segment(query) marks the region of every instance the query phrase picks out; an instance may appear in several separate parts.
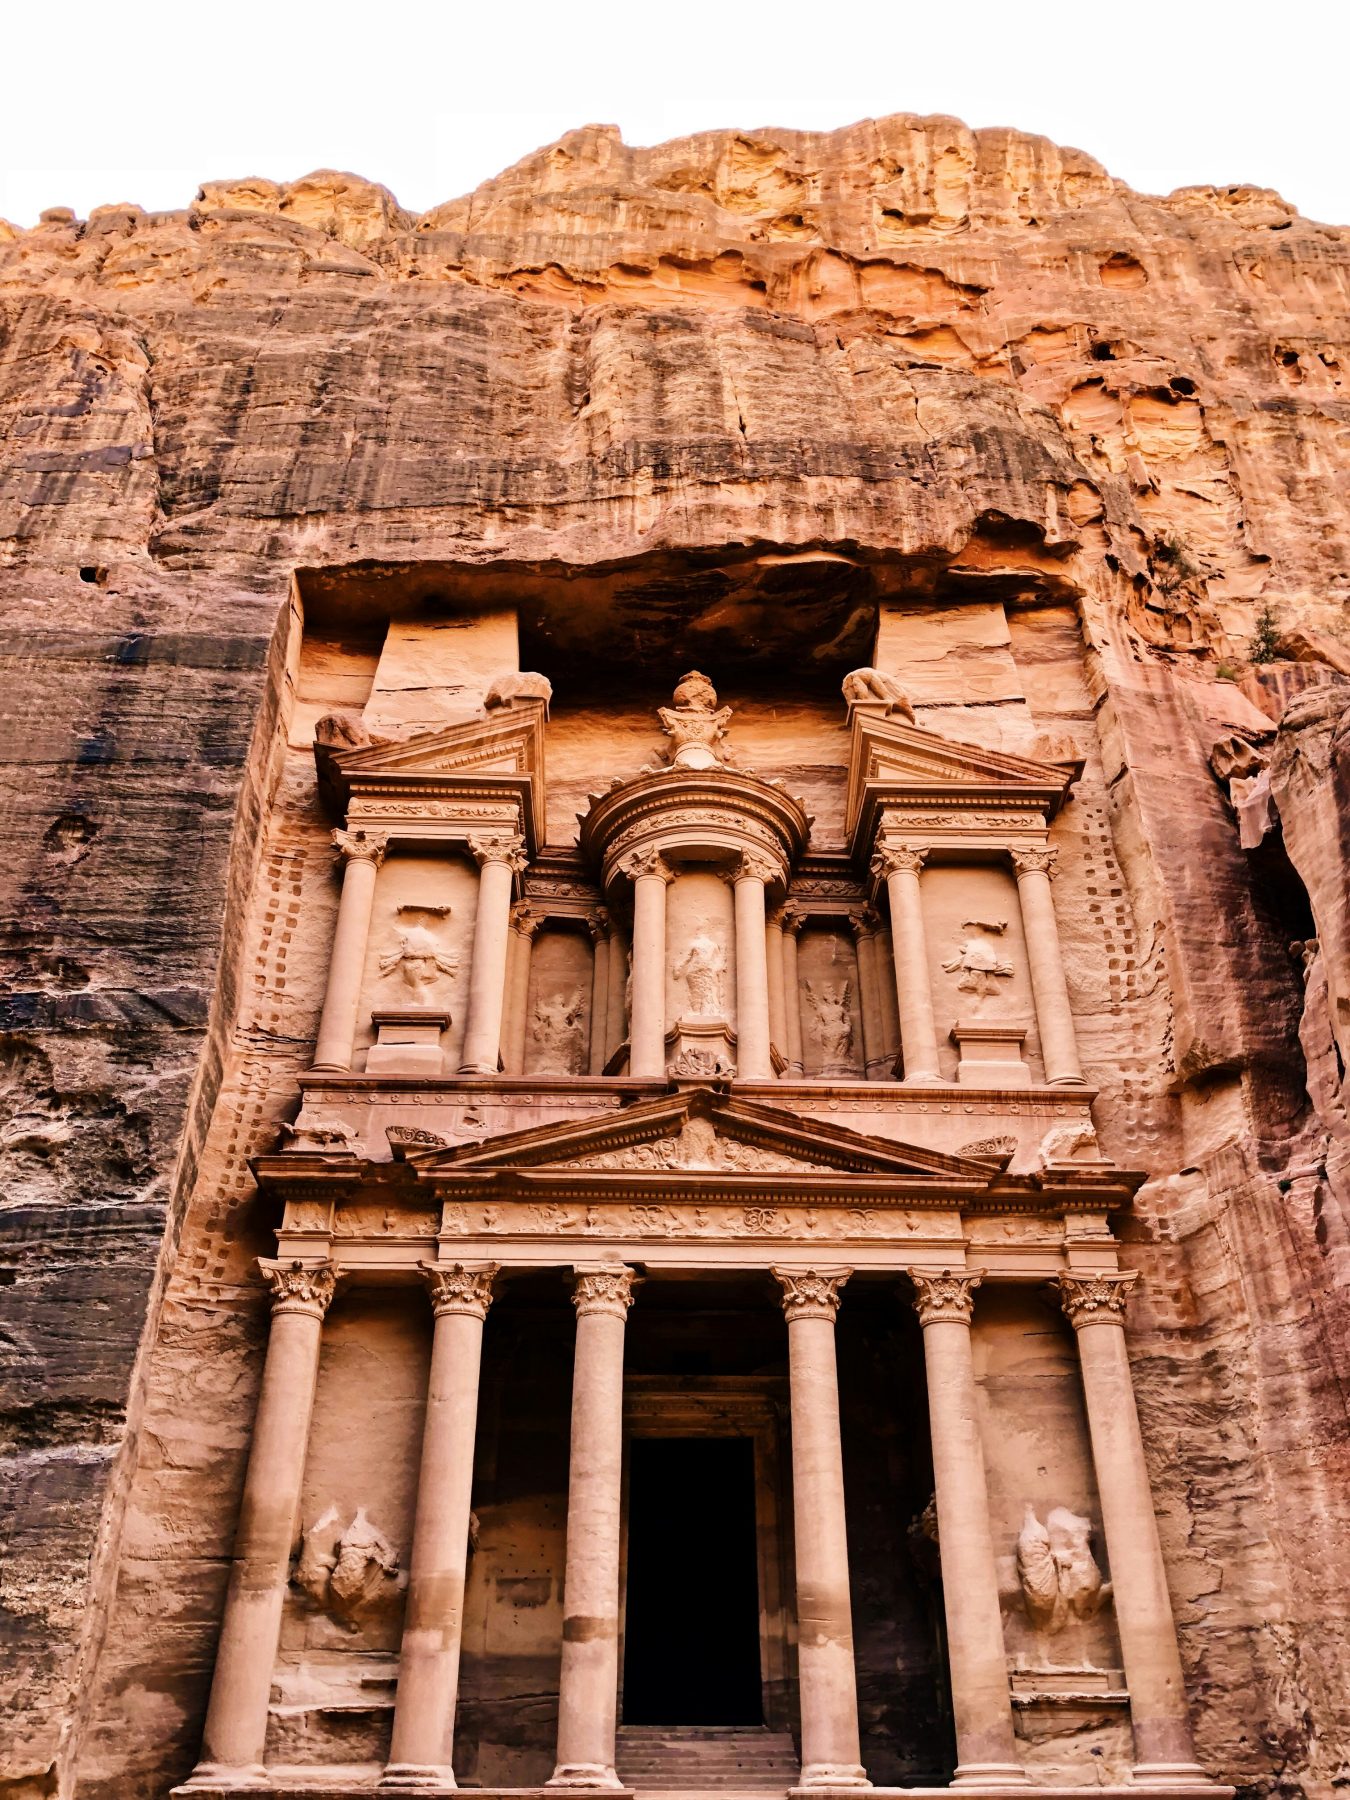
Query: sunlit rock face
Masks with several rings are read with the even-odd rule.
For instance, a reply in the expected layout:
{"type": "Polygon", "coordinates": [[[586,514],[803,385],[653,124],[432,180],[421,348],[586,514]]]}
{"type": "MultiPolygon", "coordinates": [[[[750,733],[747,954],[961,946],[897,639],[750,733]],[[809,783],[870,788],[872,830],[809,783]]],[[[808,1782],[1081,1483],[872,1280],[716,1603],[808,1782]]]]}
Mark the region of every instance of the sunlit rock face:
{"type": "MultiPolygon", "coordinates": [[[[945,1156],[1009,1158],[1013,1178],[1098,1160],[1146,1179],[1111,1215],[1122,1268],[1139,1272],[1125,1324],[1197,1759],[1216,1782],[1328,1795],[1350,1758],[1346,1103],[1350,1034],[1346,848],[1348,235],[1251,186],[1136,196],[1086,156],[1021,134],[900,115],[829,134],[719,131],[645,150],[589,126],[420,218],[354,175],[208,182],[182,213],[115,205],[0,233],[0,593],[8,625],[3,1181],[5,1562],[0,1584],[0,1794],[163,1797],[198,1759],[269,1329],[257,1258],[276,1256],[281,1212],[249,1167],[275,1152],[381,1163],[353,1238],[402,1232],[393,1190],[416,1155],[599,1116],[702,1078],[737,1086],[746,1030],[734,945],[747,913],[724,858],[756,854],[737,826],[683,844],[665,895],[668,965],[641,990],[676,1047],[640,1079],[624,1063],[635,868],[577,824],[622,813],[628,784],[716,781],[724,809],[785,818],[762,876],[801,994],[794,1033],[778,1001],[748,1103],[945,1156]],[[330,835],[385,756],[441,769],[467,729],[478,771],[526,770],[498,1075],[462,1074],[489,854],[396,850],[376,870],[369,957],[354,988],[353,1069],[370,1091],[420,1099],[300,1109],[331,978],[339,888],[330,835]],[[920,867],[937,1076],[929,1102],[895,1075],[909,987],[893,939],[901,892],[865,840],[889,806],[901,835],[948,830],[915,803],[864,798],[872,744],[939,781],[1068,785],[1046,809],[1063,975],[1084,1087],[1055,1087],[1024,870],[943,849],[920,867]],[[676,772],[660,711],[696,669],[731,715],[676,772]]],[[[399,1654],[433,1314],[348,1285],[331,1305],[277,1656],[268,1763],[381,1766],[399,1654]]],[[[1038,1784],[1122,1779],[1132,1756],[1117,1689],[1120,1574],[1107,1552],[1069,1329],[1040,1293],[990,1280],[972,1326],[1017,1751],[1038,1784]],[[1069,1722],[1046,1671],[1103,1673],[1069,1722]]],[[[954,1762],[932,1527],[922,1352],[897,1249],[867,1252],[798,1196],[778,1223],[855,1273],[839,1304],[839,1369],[863,1759],[877,1781],[947,1781],[954,1762]]],[[[527,1785],[550,1775],[557,1704],[572,1305],[536,1271],[489,1313],[457,1766],[482,1784],[527,1785]],[[505,1417],[534,1434],[538,1467],[503,1435],[505,1417]]],[[[799,1752],[787,1479],[759,1472],[760,1526],[764,1711],[790,1782],[799,1752]]],[[[745,1252],[723,1300],[747,1321],[729,1363],[715,1294],[689,1329],[718,1380],[786,1382],[785,1328],[763,1259],[745,1252]]],[[[697,1108],[624,1167],[658,1182],[753,1175],[697,1108]]],[[[654,1275],[632,1305],[629,1366],[659,1425],[678,1335],[654,1275]]],[[[986,1221],[967,1233],[972,1269],[1024,1253],[986,1221]]],[[[823,1180],[803,1142],[771,1167],[823,1180]]]]}

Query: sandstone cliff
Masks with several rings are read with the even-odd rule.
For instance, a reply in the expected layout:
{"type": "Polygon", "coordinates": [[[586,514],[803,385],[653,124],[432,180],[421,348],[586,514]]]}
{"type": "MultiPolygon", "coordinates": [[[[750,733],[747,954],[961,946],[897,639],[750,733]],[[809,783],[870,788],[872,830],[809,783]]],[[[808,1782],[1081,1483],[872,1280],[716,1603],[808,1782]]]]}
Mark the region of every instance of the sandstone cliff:
{"type": "MultiPolygon", "coordinates": [[[[1350,1759],[1349,1562],[1334,1537],[1350,1471],[1346,1311],[1344,757],[1339,724],[1347,589],[1350,231],[1306,222],[1273,193],[1245,187],[1139,197],[1083,155],[1013,133],[899,115],[832,134],[721,132],[636,151],[604,127],[576,131],[465,198],[413,218],[385,190],[347,175],[211,183],[179,214],[116,206],[0,232],[0,600],[7,626],[3,1186],[5,1568],[0,1580],[0,1794],[70,1792],[82,1746],[95,1743],[83,1792],[160,1795],[181,1771],[188,1726],[133,1644],[104,1641],[133,1466],[167,1452],[143,1425],[143,1369],[243,982],[239,918],[277,768],[276,709],[288,678],[292,572],[361,564],[373,585],[401,563],[485,570],[522,592],[550,572],[632,584],[715,641],[711,603],[674,573],[693,559],[773,612],[846,569],[845,597],[897,587],[937,602],[978,592],[1076,609],[1106,775],[1104,819],[1126,877],[1134,1058],[1103,1097],[1102,1137],[1155,1177],[1138,1199],[1131,1251],[1149,1279],[1133,1348],[1203,1757],[1249,1791],[1329,1792],[1350,1759]],[[1291,694],[1298,706],[1272,757],[1285,846],[1245,853],[1209,753],[1234,732],[1258,748],[1291,694]],[[109,1683],[144,1685],[140,1737],[89,1721],[109,1683]],[[1265,607],[1296,660],[1249,672],[1246,651],[1265,607]],[[1289,940],[1322,936],[1322,972],[1307,990],[1289,940]]],[[[203,1620],[186,1609],[167,1629],[199,1686],[203,1620]]],[[[273,1129],[262,1102],[241,1157],[273,1129]]]]}

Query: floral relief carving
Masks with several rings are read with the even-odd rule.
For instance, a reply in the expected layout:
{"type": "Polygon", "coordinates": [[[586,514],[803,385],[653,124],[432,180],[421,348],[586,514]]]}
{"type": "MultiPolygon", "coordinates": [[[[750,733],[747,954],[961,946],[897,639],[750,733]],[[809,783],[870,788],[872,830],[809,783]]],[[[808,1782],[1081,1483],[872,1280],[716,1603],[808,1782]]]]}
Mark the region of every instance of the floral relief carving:
{"type": "Polygon", "coordinates": [[[711,768],[728,760],[726,746],[727,724],[733,712],[730,707],[718,708],[716,691],[708,678],[696,670],[683,677],[674,690],[672,707],[657,709],[662,728],[670,742],[668,757],[671,766],[701,769],[711,768]]]}
{"type": "Polygon", "coordinates": [[[627,1169],[631,1170],[785,1172],[800,1169],[821,1169],[829,1166],[803,1158],[794,1159],[718,1134],[709,1119],[687,1118],[677,1136],[639,1144],[577,1160],[566,1166],[579,1169],[627,1169]]]}

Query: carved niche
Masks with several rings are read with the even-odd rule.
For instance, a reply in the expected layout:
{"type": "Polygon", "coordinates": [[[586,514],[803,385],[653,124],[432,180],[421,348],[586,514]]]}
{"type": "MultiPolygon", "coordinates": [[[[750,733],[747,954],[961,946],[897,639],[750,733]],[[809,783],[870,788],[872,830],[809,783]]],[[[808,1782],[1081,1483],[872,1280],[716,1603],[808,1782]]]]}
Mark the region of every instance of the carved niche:
{"type": "Polygon", "coordinates": [[[1050,1509],[1043,1524],[1032,1506],[1028,1505],[1017,1541],[1016,1558],[1018,1577],[1028,1618],[1039,1629],[1054,1635],[1073,1623],[1093,1619],[1111,1597],[1112,1585],[1105,1581],[1091,1551],[1092,1526],[1089,1520],[1062,1506],[1050,1509]]]}

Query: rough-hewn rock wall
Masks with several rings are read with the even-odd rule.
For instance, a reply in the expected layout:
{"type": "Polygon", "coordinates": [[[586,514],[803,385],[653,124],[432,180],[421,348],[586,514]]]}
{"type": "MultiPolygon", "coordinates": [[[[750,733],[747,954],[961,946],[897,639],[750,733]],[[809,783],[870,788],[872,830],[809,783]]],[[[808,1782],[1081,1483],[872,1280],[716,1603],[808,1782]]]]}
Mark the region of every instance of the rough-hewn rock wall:
{"type": "MultiPolygon", "coordinates": [[[[1257,607],[1271,606],[1309,681],[1329,679],[1346,596],[1350,232],[1304,222],[1273,194],[1244,187],[1141,198],[1082,155],[1014,134],[899,116],[834,134],[718,133],[638,152],[604,129],[575,133],[462,200],[412,219],[382,190],[348,176],[210,184],[186,212],[151,216],[125,206],[0,234],[0,591],[13,670],[6,684],[3,1211],[5,1568],[0,1578],[0,1793],[69,1792],[94,1693],[130,1472],[158,1449],[140,1434],[138,1367],[155,1330],[156,1296],[214,1096],[261,808],[277,775],[273,721],[295,645],[288,600],[294,567],[431,560],[530,576],[642,558],[829,552],[934,603],[982,591],[1076,608],[1104,771],[1102,800],[1134,940],[1138,1055],[1101,1111],[1102,1141],[1155,1176],[1138,1203],[1131,1254],[1149,1278],[1133,1345],[1204,1761],[1245,1786],[1327,1792],[1350,1756],[1346,1638],[1350,1569],[1334,1530],[1348,1475],[1341,1133],[1304,1099],[1304,1055],[1346,1055],[1342,764],[1330,686],[1275,754],[1284,837],[1326,941],[1328,1006],[1304,1005],[1288,940],[1305,932],[1288,887],[1244,852],[1206,757],[1218,737],[1269,725],[1271,684],[1240,677],[1257,607]]],[[[151,1699],[138,1743],[99,1743],[100,1790],[160,1794],[184,1763],[151,1699]]]]}

